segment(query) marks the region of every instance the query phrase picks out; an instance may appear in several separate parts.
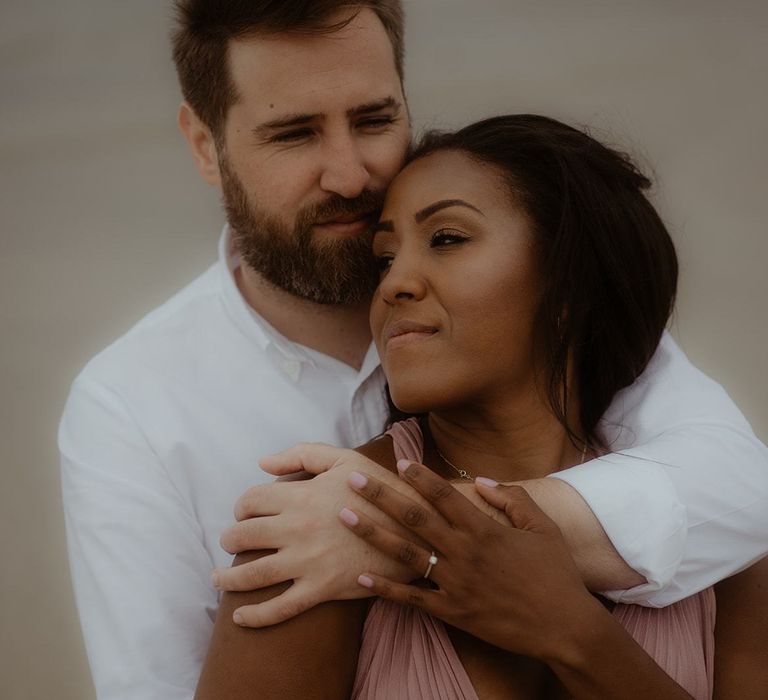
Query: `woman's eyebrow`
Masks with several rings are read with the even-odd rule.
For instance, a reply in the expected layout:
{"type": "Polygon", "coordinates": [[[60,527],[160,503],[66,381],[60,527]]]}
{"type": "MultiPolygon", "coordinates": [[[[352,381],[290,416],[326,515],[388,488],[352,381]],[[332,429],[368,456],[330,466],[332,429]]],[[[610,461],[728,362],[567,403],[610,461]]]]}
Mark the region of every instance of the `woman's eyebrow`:
{"type": "Polygon", "coordinates": [[[373,226],[372,232],[372,236],[379,232],[394,232],[394,225],[392,220],[387,220],[383,221],[380,221],[373,226]]]}
{"type": "Polygon", "coordinates": [[[483,212],[473,205],[461,199],[448,199],[438,201],[422,209],[415,214],[414,218],[417,223],[420,223],[442,209],[454,206],[460,206],[468,208],[484,216],[483,212]]]}
{"type": "MultiPolygon", "coordinates": [[[[438,201],[420,210],[414,214],[414,218],[417,223],[421,223],[428,218],[439,211],[448,207],[459,206],[465,207],[485,217],[482,211],[473,205],[461,199],[447,199],[438,201]]],[[[379,232],[394,232],[394,225],[392,220],[383,220],[375,224],[372,230],[373,235],[379,232]]]]}

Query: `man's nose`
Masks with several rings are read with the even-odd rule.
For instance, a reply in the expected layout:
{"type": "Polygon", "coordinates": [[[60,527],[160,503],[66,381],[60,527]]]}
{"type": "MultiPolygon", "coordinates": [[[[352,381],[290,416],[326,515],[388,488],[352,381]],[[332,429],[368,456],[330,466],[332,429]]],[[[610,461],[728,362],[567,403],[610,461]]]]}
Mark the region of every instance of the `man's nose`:
{"type": "Polygon", "coordinates": [[[338,194],[347,199],[355,198],[370,185],[371,176],[359,147],[351,133],[336,138],[327,145],[324,167],[320,179],[320,186],[326,192],[338,194]]]}

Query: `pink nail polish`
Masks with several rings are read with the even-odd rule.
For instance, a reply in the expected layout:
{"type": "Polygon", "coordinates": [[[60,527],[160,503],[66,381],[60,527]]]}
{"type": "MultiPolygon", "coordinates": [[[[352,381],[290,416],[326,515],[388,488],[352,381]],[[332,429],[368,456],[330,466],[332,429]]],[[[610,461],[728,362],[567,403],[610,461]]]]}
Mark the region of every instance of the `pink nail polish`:
{"type": "Polygon", "coordinates": [[[375,582],[369,576],[365,575],[360,575],[357,580],[360,585],[367,588],[373,588],[375,582]]]}
{"type": "Polygon", "coordinates": [[[345,507],[340,511],[339,515],[342,521],[351,526],[355,526],[359,523],[359,519],[357,515],[349,509],[345,507]]]}
{"type": "Polygon", "coordinates": [[[362,489],[367,485],[368,481],[364,475],[357,472],[351,472],[348,477],[348,482],[352,488],[357,489],[362,489]]]}
{"type": "Polygon", "coordinates": [[[475,482],[480,484],[491,488],[495,488],[499,485],[498,482],[492,479],[480,476],[475,478],[475,482]]]}
{"type": "Polygon", "coordinates": [[[244,620],[242,616],[239,612],[235,612],[233,616],[233,620],[235,624],[242,626],[244,625],[244,620]]]}
{"type": "Polygon", "coordinates": [[[396,465],[398,470],[401,474],[405,472],[411,464],[411,461],[404,459],[400,459],[402,460],[398,460],[396,465]]]}

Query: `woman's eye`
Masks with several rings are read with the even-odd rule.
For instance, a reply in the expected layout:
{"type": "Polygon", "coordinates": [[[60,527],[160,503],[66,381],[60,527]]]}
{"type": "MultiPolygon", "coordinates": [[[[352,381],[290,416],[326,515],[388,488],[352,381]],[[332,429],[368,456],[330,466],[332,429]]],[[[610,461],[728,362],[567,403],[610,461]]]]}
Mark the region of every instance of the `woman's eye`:
{"type": "Polygon", "coordinates": [[[463,243],[467,241],[468,237],[460,232],[448,229],[444,229],[434,233],[430,241],[431,247],[438,247],[449,246],[463,243]]]}
{"type": "Polygon", "coordinates": [[[376,265],[379,272],[383,274],[392,264],[394,256],[385,254],[384,255],[376,256],[376,265]]]}

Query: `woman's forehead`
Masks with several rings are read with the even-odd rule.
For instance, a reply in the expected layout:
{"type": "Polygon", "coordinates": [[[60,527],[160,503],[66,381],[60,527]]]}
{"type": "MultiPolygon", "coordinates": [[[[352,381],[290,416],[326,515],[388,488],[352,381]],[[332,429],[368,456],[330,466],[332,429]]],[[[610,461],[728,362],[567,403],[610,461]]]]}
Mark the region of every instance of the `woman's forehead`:
{"type": "Polygon", "coordinates": [[[503,172],[493,164],[484,163],[466,153],[456,150],[440,150],[411,162],[396,176],[389,188],[384,208],[385,212],[419,210],[435,201],[446,199],[459,199],[469,202],[479,208],[496,209],[510,207],[510,194],[503,172]]]}

